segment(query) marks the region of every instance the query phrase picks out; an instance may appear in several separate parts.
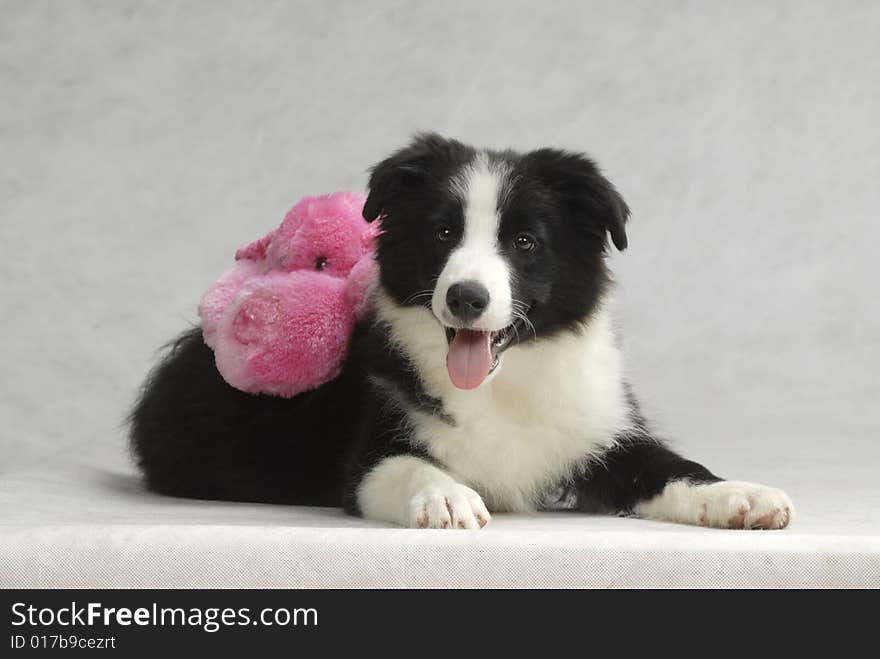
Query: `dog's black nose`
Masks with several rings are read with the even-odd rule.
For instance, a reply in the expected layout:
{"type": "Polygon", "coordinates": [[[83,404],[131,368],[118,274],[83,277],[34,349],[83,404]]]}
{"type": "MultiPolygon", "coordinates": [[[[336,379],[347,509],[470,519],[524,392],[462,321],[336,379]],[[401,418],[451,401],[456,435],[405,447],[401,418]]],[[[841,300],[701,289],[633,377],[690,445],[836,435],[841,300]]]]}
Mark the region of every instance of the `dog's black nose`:
{"type": "Polygon", "coordinates": [[[489,291],[481,284],[475,281],[464,281],[453,284],[447,291],[446,302],[451,313],[460,320],[466,322],[472,321],[479,317],[489,305],[490,298],[489,291]]]}

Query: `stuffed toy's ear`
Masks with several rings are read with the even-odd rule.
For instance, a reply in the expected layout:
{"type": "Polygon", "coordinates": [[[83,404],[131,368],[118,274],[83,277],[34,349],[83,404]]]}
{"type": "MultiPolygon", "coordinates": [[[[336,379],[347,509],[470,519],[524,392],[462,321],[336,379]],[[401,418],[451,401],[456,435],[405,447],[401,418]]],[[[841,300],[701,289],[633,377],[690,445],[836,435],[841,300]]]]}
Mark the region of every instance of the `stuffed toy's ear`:
{"type": "Polygon", "coordinates": [[[387,213],[389,205],[393,205],[395,199],[428,183],[432,180],[448,173],[454,166],[456,162],[461,162],[462,154],[473,154],[473,149],[455,140],[445,138],[435,133],[423,133],[416,136],[409,145],[399,150],[372,168],[369,183],[369,193],[363,209],[363,218],[370,222],[387,213]]]}
{"type": "Polygon", "coordinates": [[[586,228],[604,239],[607,233],[618,250],[623,251],[628,245],[625,225],[630,215],[630,209],[616,188],[601,172],[592,160],[581,154],[552,149],[541,149],[527,154],[523,160],[523,166],[527,167],[555,193],[560,196],[576,218],[585,223],[586,228]]]}
{"type": "Polygon", "coordinates": [[[236,251],[235,256],[235,260],[261,260],[265,258],[269,246],[276,233],[275,229],[262,238],[247,245],[236,251]]]}
{"type": "Polygon", "coordinates": [[[361,242],[365,250],[366,251],[371,252],[375,250],[376,240],[383,232],[381,220],[379,221],[373,221],[364,232],[361,237],[361,242]]]}

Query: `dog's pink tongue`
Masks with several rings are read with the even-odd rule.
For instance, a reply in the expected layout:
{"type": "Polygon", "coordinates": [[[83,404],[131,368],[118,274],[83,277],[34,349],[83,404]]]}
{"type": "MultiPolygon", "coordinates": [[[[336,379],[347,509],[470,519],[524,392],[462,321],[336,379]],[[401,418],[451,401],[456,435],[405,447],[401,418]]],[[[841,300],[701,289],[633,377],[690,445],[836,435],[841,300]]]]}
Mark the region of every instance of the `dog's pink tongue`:
{"type": "Polygon", "coordinates": [[[491,345],[491,332],[458,329],[455,334],[447,355],[447,367],[451,381],[457,387],[463,389],[473,389],[479,386],[485,379],[489,373],[492,364],[491,345]]]}

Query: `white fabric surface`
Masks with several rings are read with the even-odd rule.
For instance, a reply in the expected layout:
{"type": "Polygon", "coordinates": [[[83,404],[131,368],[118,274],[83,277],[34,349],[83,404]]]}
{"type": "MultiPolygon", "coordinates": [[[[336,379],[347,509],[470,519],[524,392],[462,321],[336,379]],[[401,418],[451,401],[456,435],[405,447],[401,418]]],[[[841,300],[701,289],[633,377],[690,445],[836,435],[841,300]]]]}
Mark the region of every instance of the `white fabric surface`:
{"type": "Polygon", "coordinates": [[[0,483],[0,587],[530,587],[880,587],[880,501],[866,467],[862,478],[834,484],[807,470],[783,485],[796,500],[800,519],[789,530],[772,532],[721,531],[630,519],[550,512],[527,515],[498,515],[481,531],[399,529],[348,517],[339,510],[181,500],[146,493],[131,469],[114,457],[91,456],[4,473],[0,483]]]}
{"type": "Polygon", "coordinates": [[[857,1],[633,2],[565,0],[305,2],[0,0],[0,540],[0,585],[497,585],[878,585],[880,307],[877,303],[880,192],[880,3],[857,1]],[[141,491],[126,460],[121,421],[158,347],[195,319],[195,303],[240,246],[276,226],[289,206],[303,195],[364,186],[367,167],[422,129],[432,129],[486,146],[525,148],[554,145],[593,153],[633,208],[628,251],[612,256],[628,370],[650,418],[689,456],[725,476],[781,486],[793,496],[800,519],[782,533],[731,533],[636,521],[563,515],[499,516],[478,535],[390,530],[325,511],[178,501],[141,491]]]}

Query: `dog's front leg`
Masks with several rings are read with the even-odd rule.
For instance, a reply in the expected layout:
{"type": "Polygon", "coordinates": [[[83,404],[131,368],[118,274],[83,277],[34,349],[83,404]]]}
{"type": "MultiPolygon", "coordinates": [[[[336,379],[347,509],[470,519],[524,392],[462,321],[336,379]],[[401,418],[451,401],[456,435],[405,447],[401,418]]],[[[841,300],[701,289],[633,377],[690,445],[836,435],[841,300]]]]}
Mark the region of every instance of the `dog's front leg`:
{"type": "Polygon", "coordinates": [[[489,523],[490,515],[478,493],[455,480],[440,468],[418,457],[409,455],[398,455],[383,459],[364,474],[356,488],[356,498],[358,511],[366,518],[394,523],[413,528],[443,528],[478,529],[489,523]]]}
{"type": "Polygon", "coordinates": [[[700,464],[685,459],[649,436],[623,437],[587,469],[578,483],[578,507],[584,511],[632,514],[642,518],[721,528],[752,529],[777,529],[786,527],[794,517],[794,506],[786,493],[778,489],[756,483],[721,480],[700,464]]]}

